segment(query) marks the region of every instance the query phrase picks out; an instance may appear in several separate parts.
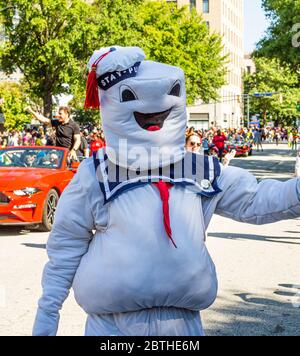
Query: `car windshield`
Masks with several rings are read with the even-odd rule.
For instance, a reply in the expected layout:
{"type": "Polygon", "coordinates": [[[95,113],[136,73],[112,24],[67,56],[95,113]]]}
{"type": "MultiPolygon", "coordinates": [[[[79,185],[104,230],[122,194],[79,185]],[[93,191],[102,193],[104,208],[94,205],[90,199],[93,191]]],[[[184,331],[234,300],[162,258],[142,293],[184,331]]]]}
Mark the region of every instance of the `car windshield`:
{"type": "Polygon", "coordinates": [[[15,148],[11,149],[0,149],[0,167],[19,167],[42,168],[58,169],[61,167],[63,158],[64,152],[63,150],[40,148],[15,148]]]}

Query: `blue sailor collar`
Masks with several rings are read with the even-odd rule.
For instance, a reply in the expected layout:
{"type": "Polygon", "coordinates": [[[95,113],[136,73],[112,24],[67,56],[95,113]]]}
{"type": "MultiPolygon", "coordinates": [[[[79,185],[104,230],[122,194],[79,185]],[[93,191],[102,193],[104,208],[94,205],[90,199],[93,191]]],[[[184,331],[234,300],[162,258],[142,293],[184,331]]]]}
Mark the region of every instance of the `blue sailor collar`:
{"type": "Polygon", "coordinates": [[[154,183],[162,180],[188,189],[199,195],[206,197],[212,197],[221,192],[221,189],[218,187],[217,180],[221,173],[221,165],[216,157],[202,155],[189,152],[186,152],[184,158],[180,161],[170,165],[170,166],[142,172],[138,170],[134,171],[116,165],[110,161],[104,149],[100,149],[93,154],[94,164],[97,178],[99,182],[100,188],[104,196],[104,202],[105,204],[115,199],[121,194],[129,190],[148,184],[154,183]]]}

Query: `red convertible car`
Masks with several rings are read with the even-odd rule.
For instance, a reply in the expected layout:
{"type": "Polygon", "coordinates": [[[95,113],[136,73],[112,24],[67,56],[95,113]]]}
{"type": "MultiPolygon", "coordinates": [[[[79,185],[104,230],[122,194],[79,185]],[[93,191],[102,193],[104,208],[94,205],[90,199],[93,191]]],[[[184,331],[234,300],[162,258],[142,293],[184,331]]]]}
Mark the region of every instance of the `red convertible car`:
{"type": "Polygon", "coordinates": [[[226,144],[224,152],[224,156],[227,153],[232,151],[233,150],[237,151],[235,157],[246,157],[252,155],[252,144],[248,142],[244,141],[240,141],[236,142],[237,141],[231,142],[233,141],[227,141],[226,144]]]}
{"type": "Polygon", "coordinates": [[[79,163],[77,162],[70,163],[68,160],[68,150],[63,148],[42,146],[10,147],[0,149],[0,227],[3,225],[33,225],[38,224],[41,231],[50,231],[53,223],[55,212],[60,195],[76,173],[79,163]]]}

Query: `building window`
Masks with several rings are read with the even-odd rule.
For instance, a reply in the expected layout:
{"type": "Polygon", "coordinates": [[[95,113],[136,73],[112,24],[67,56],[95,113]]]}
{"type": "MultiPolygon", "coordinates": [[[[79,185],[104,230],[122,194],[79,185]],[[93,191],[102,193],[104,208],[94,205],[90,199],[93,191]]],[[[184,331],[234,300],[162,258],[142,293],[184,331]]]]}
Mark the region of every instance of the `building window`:
{"type": "Polygon", "coordinates": [[[192,9],[196,7],[196,0],[190,0],[190,11],[192,11],[192,9]]]}
{"type": "Polygon", "coordinates": [[[190,113],[189,126],[193,126],[196,130],[208,130],[209,128],[209,113],[190,113]]]}
{"type": "Polygon", "coordinates": [[[203,13],[209,13],[209,0],[203,0],[203,13]]]}

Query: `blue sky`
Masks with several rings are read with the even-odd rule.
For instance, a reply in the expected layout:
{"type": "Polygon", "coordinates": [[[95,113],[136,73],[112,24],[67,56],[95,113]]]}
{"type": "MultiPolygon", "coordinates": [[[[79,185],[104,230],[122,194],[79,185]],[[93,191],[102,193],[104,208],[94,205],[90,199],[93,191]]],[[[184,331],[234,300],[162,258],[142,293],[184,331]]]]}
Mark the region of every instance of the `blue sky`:
{"type": "Polygon", "coordinates": [[[244,27],[245,25],[245,52],[251,52],[255,49],[255,44],[262,38],[264,33],[268,26],[268,21],[265,17],[264,12],[261,6],[262,0],[244,0],[245,18],[244,27]]]}

